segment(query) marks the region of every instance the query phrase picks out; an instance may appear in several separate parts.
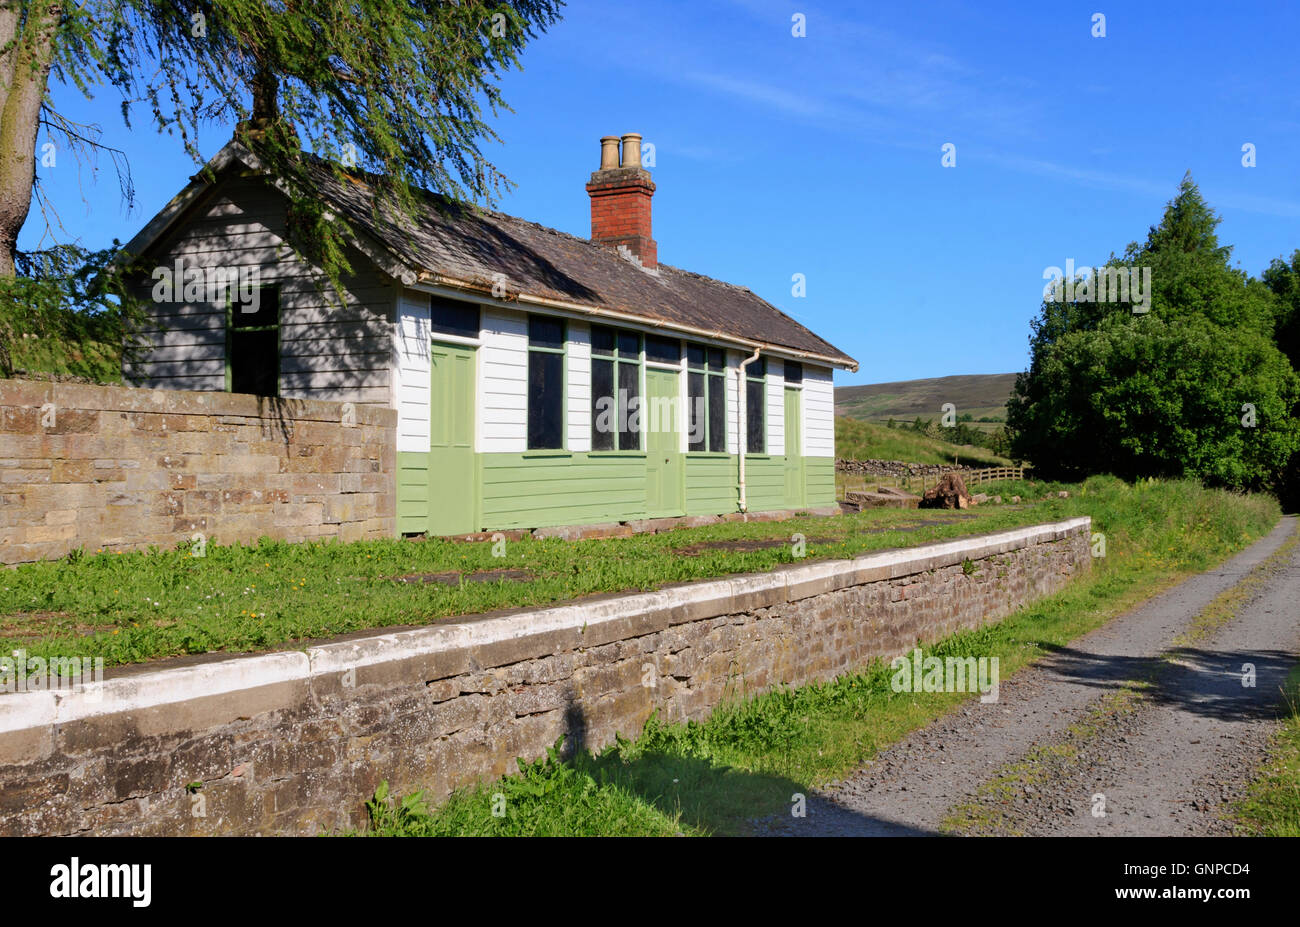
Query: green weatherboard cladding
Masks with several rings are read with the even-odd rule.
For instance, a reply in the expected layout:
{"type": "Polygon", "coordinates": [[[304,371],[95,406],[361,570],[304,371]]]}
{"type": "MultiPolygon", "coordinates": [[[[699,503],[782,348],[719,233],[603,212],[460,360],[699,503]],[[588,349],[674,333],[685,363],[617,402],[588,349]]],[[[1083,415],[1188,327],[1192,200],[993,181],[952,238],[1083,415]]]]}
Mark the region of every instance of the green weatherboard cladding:
{"type": "MultiPolygon", "coordinates": [[[[661,420],[665,411],[676,410],[681,376],[675,371],[646,369],[642,450],[577,452],[546,450],[483,454],[474,452],[474,348],[434,342],[431,351],[431,432],[428,452],[400,452],[397,456],[397,518],[400,533],[449,535],[473,532],[609,522],[652,517],[723,514],[738,511],[739,458],[731,454],[681,452],[679,422],[661,420]],[[658,421],[652,411],[660,399],[658,421]]],[[[785,390],[785,454],[746,454],[747,499],[749,511],[765,511],[833,504],[835,497],[833,458],[800,456],[802,397],[798,389],[785,390]]]]}
{"type": "MultiPolygon", "coordinates": [[[[551,452],[475,454],[476,480],[475,492],[480,501],[479,531],[607,522],[654,516],[647,506],[647,454],[551,452]]],[[[807,494],[801,506],[786,503],[786,469],[784,456],[746,455],[748,508],[754,512],[834,503],[834,458],[807,457],[802,460],[807,494]]],[[[731,513],[738,510],[738,461],[735,455],[682,454],[685,505],[677,514],[695,515],[731,513]]],[[[398,454],[398,522],[402,533],[421,533],[429,530],[429,454],[403,453],[398,454]]]]}

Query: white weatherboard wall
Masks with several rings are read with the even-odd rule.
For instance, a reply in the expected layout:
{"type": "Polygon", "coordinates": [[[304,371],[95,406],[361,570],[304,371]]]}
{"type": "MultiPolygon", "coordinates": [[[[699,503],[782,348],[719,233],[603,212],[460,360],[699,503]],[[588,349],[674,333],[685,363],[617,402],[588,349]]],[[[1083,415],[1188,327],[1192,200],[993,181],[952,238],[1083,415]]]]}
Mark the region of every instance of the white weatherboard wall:
{"type": "Polygon", "coordinates": [[[395,332],[395,350],[397,373],[394,398],[398,413],[397,452],[426,453],[430,447],[430,301],[428,295],[404,289],[399,296],[395,332]]]}
{"type": "Polygon", "coordinates": [[[832,370],[827,368],[805,366],[803,395],[804,428],[802,442],[803,455],[810,457],[834,457],[834,404],[832,370]]]}
{"type": "Polygon", "coordinates": [[[480,356],[478,367],[479,401],[479,425],[476,451],[482,453],[518,453],[527,450],[527,408],[528,330],[526,314],[486,307],[483,311],[480,356]]]}
{"type": "Polygon", "coordinates": [[[590,328],[586,322],[571,321],[567,326],[567,355],[566,359],[567,379],[567,449],[574,452],[586,452],[591,450],[591,349],[590,328]]]}
{"type": "Polygon", "coordinates": [[[773,455],[784,455],[784,363],[779,359],[768,359],[765,391],[767,408],[766,419],[767,453],[773,455]]]}

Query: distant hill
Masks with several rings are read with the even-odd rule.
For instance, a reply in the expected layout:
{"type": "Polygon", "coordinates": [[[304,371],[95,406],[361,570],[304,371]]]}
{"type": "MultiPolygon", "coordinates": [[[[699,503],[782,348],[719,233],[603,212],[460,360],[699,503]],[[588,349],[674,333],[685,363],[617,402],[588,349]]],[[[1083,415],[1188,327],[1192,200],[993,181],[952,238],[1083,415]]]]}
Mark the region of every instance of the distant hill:
{"type": "Polygon", "coordinates": [[[997,456],[987,449],[968,445],[955,445],[903,428],[890,428],[844,417],[838,415],[835,420],[836,456],[849,459],[881,459],[923,464],[946,465],[958,464],[978,467],[1011,465],[1011,461],[997,456]]]}
{"type": "Polygon", "coordinates": [[[976,419],[987,417],[1005,420],[1005,404],[1012,394],[1016,377],[1014,373],[984,375],[962,375],[835,388],[835,414],[865,421],[882,422],[892,418],[898,421],[911,421],[919,416],[924,419],[937,419],[942,413],[943,403],[953,403],[959,415],[970,414],[976,419]]]}

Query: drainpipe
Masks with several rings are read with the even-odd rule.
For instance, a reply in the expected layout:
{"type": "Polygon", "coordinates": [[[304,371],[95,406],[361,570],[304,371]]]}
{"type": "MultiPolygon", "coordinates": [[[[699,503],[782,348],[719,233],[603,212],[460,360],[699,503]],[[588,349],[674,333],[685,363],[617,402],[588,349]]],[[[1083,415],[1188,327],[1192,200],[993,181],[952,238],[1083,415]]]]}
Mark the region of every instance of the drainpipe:
{"type": "Polygon", "coordinates": [[[747,512],[746,473],[745,457],[747,444],[746,413],[747,413],[745,368],[759,358],[761,347],[755,347],[753,354],[747,359],[742,361],[738,369],[738,420],[737,425],[739,468],[739,508],[742,513],[747,512]]]}

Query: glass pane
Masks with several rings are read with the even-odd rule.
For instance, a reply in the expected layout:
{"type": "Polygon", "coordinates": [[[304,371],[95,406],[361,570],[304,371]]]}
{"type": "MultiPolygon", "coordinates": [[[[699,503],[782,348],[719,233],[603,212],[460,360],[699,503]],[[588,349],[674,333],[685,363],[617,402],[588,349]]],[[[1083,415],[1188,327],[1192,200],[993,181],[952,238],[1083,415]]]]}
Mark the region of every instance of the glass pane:
{"type": "Polygon", "coordinates": [[[725,351],[720,348],[711,348],[708,352],[708,362],[710,370],[725,371],[725,351]]]}
{"type": "Polygon", "coordinates": [[[247,302],[233,301],[231,309],[231,324],[233,329],[269,326],[277,325],[279,320],[280,290],[278,285],[260,287],[253,291],[254,299],[247,302]]]}
{"type": "Polygon", "coordinates": [[[650,335],[646,339],[646,359],[654,362],[675,364],[680,363],[680,342],[676,339],[650,335]]]}
{"type": "Polygon", "coordinates": [[[618,425],[616,396],[614,394],[614,361],[593,359],[592,364],[592,445],[594,450],[613,450],[615,446],[615,435],[618,425]]]}
{"type": "Polygon", "coordinates": [[[759,454],[766,452],[765,437],[765,391],[763,382],[748,381],[746,385],[747,417],[747,452],[759,454]]]}
{"type": "Polygon", "coordinates": [[[709,377],[708,417],[709,421],[709,451],[721,453],[725,451],[726,426],[725,417],[725,380],[721,377],[709,377]]]}
{"type": "Polygon", "coordinates": [[[529,315],[529,344],[533,347],[562,349],[564,340],[564,320],[535,315],[529,315]]]}
{"type": "Polygon", "coordinates": [[[592,351],[594,354],[613,355],[615,348],[615,333],[613,329],[601,326],[593,326],[591,330],[592,340],[592,351]]]}
{"type": "Polygon", "coordinates": [[[563,355],[539,352],[529,352],[528,439],[528,448],[533,449],[557,449],[562,447],[563,355]]]}
{"type": "Polygon", "coordinates": [[[785,369],[784,376],[785,382],[795,384],[802,383],[803,375],[803,369],[801,363],[788,361],[785,364],[785,369]]]}
{"type": "Polygon", "coordinates": [[[701,373],[688,372],[688,450],[695,452],[704,451],[706,447],[705,417],[705,375],[701,373]]]}
{"type": "Polygon", "coordinates": [[[232,331],[230,344],[231,348],[230,364],[232,392],[266,396],[278,396],[278,331],[273,329],[268,331],[232,331]]]}
{"type": "Polygon", "coordinates": [[[446,299],[433,296],[431,300],[431,330],[435,333],[450,334],[470,338],[476,338],[480,335],[479,314],[479,305],[446,299]]]}
{"type": "Polygon", "coordinates": [[[633,428],[633,413],[639,409],[639,365],[630,363],[618,363],[619,405],[619,449],[624,450],[640,450],[639,417],[637,428],[633,428]]]}
{"type": "Polygon", "coordinates": [[[760,357],[745,367],[745,373],[747,377],[759,379],[766,377],[766,357],[760,357]]]}
{"type": "Polygon", "coordinates": [[[618,331],[617,338],[618,351],[620,358],[629,359],[639,359],[640,349],[640,336],[634,332],[618,331]]]}
{"type": "Polygon", "coordinates": [[[688,366],[694,368],[703,368],[706,363],[706,348],[701,345],[687,343],[687,358],[688,366]]]}

